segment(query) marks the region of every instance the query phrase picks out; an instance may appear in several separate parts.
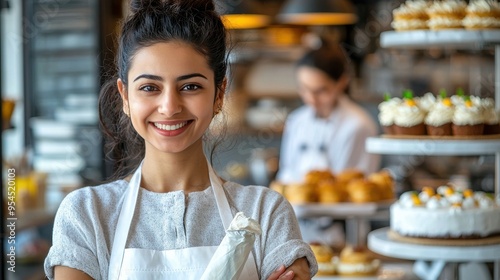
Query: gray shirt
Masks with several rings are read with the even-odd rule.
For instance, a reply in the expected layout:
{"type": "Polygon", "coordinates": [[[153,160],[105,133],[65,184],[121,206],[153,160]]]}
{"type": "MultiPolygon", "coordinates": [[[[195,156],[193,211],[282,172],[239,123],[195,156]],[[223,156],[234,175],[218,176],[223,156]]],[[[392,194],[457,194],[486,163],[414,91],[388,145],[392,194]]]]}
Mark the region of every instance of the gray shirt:
{"type": "MultiPolygon", "coordinates": [[[[71,192],[62,202],[56,215],[53,233],[53,244],[45,261],[45,273],[49,279],[53,279],[53,268],[58,265],[70,267],[83,271],[95,279],[107,279],[111,248],[118,219],[128,181],[120,180],[95,187],[87,187],[71,192]]],[[[186,194],[182,191],[163,193],[154,193],[140,187],[137,203],[127,241],[126,248],[139,248],[155,250],[167,250],[201,246],[218,246],[225,235],[225,230],[218,212],[212,188],[210,187],[203,191],[186,194]]],[[[230,182],[226,182],[223,187],[233,214],[240,212],[258,221],[262,229],[262,234],[256,237],[253,251],[260,279],[267,279],[270,274],[282,264],[289,267],[297,258],[306,257],[310,265],[311,277],[317,272],[317,264],[309,245],[302,240],[299,227],[291,205],[279,194],[265,187],[245,186],[230,182]]]]}

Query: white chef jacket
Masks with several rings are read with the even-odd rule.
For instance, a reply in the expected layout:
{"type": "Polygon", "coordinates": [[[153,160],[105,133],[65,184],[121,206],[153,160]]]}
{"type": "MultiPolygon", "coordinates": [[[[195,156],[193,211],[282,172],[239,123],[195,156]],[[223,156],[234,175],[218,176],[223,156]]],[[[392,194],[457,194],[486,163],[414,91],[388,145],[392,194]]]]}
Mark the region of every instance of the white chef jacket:
{"type": "Polygon", "coordinates": [[[353,102],[346,96],[341,96],[336,107],[327,119],[317,118],[314,108],[306,105],[297,109],[288,116],[285,124],[281,146],[279,171],[277,175],[277,180],[286,183],[302,181],[307,172],[314,169],[329,169],[334,173],[340,172],[347,168],[355,168],[367,174],[378,171],[380,163],[380,155],[366,153],[365,142],[366,138],[378,135],[378,128],[372,117],[360,106],[353,102]]]}

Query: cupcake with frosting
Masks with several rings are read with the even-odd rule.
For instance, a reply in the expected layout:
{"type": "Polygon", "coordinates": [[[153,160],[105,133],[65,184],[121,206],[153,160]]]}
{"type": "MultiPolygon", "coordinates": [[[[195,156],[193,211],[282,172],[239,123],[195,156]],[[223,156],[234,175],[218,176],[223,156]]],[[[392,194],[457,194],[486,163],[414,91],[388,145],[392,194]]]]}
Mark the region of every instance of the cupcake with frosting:
{"type": "Polygon", "coordinates": [[[381,125],[383,130],[385,134],[395,134],[394,129],[394,121],[396,117],[397,107],[402,103],[401,99],[396,97],[391,99],[388,94],[384,94],[384,101],[380,103],[378,107],[379,111],[378,117],[380,125],[381,125]]]}
{"type": "Polygon", "coordinates": [[[484,125],[484,135],[500,134],[500,112],[495,109],[495,104],[492,98],[486,98],[482,100],[483,113],[484,125]]]}
{"type": "Polygon", "coordinates": [[[427,115],[424,121],[426,126],[426,130],[428,135],[437,136],[452,136],[452,120],[454,115],[455,109],[452,103],[450,98],[446,97],[446,93],[442,90],[440,100],[432,108],[427,115]]]}
{"type": "Polygon", "coordinates": [[[463,28],[462,21],[466,14],[467,2],[460,0],[445,0],[443,1],[434,1],[432,5],[428,8],[426,10],[429,17],[428,27],[433,30],[463,28]]]}
{"type": "Polygon", "coordinates": [[[425,135],[426,131],[424,121],[426,114],[426,112],[419,107],[413,98],[413,94],[410,90],[406,90],[403,95],[404,98],[402,103],[397,107],[396,116],[394,123],[394,128],[395,134],[400,135],[425,135]]]}
{"type": "Polygon", "coordinates": [[[466,15],[463,21],[464,28],[473,30],[478,29],[491,29],[500,28],[500,5],[497,1],[493,0],[472,0],[469,4],[466,9],[466,15]]]}
{"type": "Polygon", "coordinates": [[[393,21],[391,22],[391,26],[398,31],[414,30],[423,29],[428,29],[427,24],[428,16],[426,10],[430,5],[430,1],[420,0],[408,0],[397,8],[393,10],[393,21]]]}
{"type": "Polygon", "coordinates": [[[452,127],[453,135],[460,136],[482,135],[484,130],[484,122],[482,106],[476,102],[473,102],[467,95],[463,104],[456,106],[455,112],[453,116],[452,123],[452,127]]]}

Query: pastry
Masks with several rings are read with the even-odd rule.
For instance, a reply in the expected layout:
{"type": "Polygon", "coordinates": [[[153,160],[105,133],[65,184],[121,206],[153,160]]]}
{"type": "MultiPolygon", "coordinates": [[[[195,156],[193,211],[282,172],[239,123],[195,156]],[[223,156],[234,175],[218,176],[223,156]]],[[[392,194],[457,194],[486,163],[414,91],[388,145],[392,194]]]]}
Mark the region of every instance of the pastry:
{"type": "Polygon", "coordinates": [[[336,271],[336,266],[333,262],[334,252],[330,246],[315,242],[311,242],[310,246],[314,254],[318,264],[318,271],[316,275],[320,276],[325,275],[334,275],[336,271]]]}
{"type": "Polygon", "coordinates": [[[400,98],[395,97],[391,98],[387,95],[384,96],[385,100],[378,105],[379,112],[378,116],[379,122],[383,129],[384,133],[390,135],[395,134],[394,129],[394,122],[396,115],[397,108],[402,101],[400,98]]]}
{"type": "Polygon", "coordinates": [[[285,191],[286,197],[289,202],[293,204],[302,204],[309,203],[317,201],[316,186],[311,184],[303,183],[293,183],[287,185],[285,191]]]}
{"type": "Polygon", "coordinates": [[[428,24],[429,28],[433,30],[450,29],[463,28],[462,21],[466,14],[467,2],[460,0],[445,0],[441,1],[434,1],[432,5],[426,9],[429,19],[428,24]]]}
{"type": "Polygon", "coordinates": [[[412,92],[408,90],[404,92],[404,101],[397,109],[394,128],[397,135],[425,135],[426,133],[424,121],[426,114],[426,112],[419,107],[413,98],[412,92]]]}
{"type": "Polygon", "coordinates": [[[456,107],[452,121],[452,127],[453,135],[459,136],[482,135],[484,130],[484,123],[482,106],[476,102],[473,102],[470,97],[466,96],[463,104],[456,106],[456,107]]]}
{"type": "Polygon", "coordinates": [[[374,258],[372,254],[367,250],[360,247],[346,246],[341,252],[339,257],[334,257],[334,261],[337,266],[337,271],[339,275],[344,276],[371,276],[376,275],[379,269],[380,265],[380,260],[374,258]]]}
{"type": "Polygon", "coordinates": [[[377,185],[377,189],[379,200],[386,200],[393,199],[395,195],[394,186],[394,182],[393,178],[389,172],[385,170],[381,170],[383,171],[376,172],[369,175],[367,179],[371,182],[375,183],[377,185]]]}
{"type": "Polygon", "coordinates": [[[428,135],[437,136],[452,136],[452,121],[455,109],[452,103],[450,98],[444,97],[439,100],[432,108],[427,115],[424,121],[426,126],[426,130],[428,135]]]}
{"type": "Polygon", "coordinates": [[[320,203],[335,203],[347,201],[348,195],[345,189],[345,186],[337,180],[333,179],[325,180],[318,184],[318,192],[317,196],[320,203]]]}
{"type": "Polygon", "coordinates": [[[420,0],[408,0],[397,8],[393,10],[393,20],[390,25],[397,31],[402,31],[424,29],[428,29],[427,24],[428,16],[426,10],[430,5],[428,1],[420,0]]]}
{"type": "Polygon", "coordinates": [[[326,180],[334,179],[334,175],[328,170],[310,170],[305,176],[304,180],[306,183],[316,185],[320,183],[321,181],[326,180]]]}
{"type": "Polygon", "coordinates": [[[349,182],[347,186],[347,191],[349,195],[349,200],[356,203],[361,203],[372,202],[380,200],[379,188],[375,183],[369,180],[365,179],[356,179],[349,182]]]}
{"type": "Polygon", "coordinates": [[[500,28],[500,5],[497,1],[491,0],[472,0],[469,4],[466,9],[466,15],[463,21],[463,26],[467,29],[473,30],[482,29],[493,29],[500,28]]]}
{"type": "Polygon", "coordinates": [[[347,182],[354,179],[364,178],[364,173],[361,171],[357,169],[353,168],[347,168],[349,169],[345,169],[337,174],[336,178],[341,181],[343,182],[347,182]]]}

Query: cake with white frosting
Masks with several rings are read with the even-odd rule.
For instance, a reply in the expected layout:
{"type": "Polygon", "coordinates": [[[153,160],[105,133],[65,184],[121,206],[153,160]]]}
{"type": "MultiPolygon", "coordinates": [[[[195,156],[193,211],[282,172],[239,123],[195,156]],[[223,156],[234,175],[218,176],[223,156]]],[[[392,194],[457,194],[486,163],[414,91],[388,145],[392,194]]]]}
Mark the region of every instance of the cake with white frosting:
{"type": "Polygon", "coordinates": [[[482,192],[474,192],[470,189],[458,190],[448,186],[442,186],[435,190],[429,187],[424,187],[421,192],[409,192],[403,193],[398,201],[391,205],[390,212],[390,227],[392,231],[402,236],[424,238],[453,239],[460,239],[483,238],[500,234],[500,207],[491,196],[482,192]]]}

